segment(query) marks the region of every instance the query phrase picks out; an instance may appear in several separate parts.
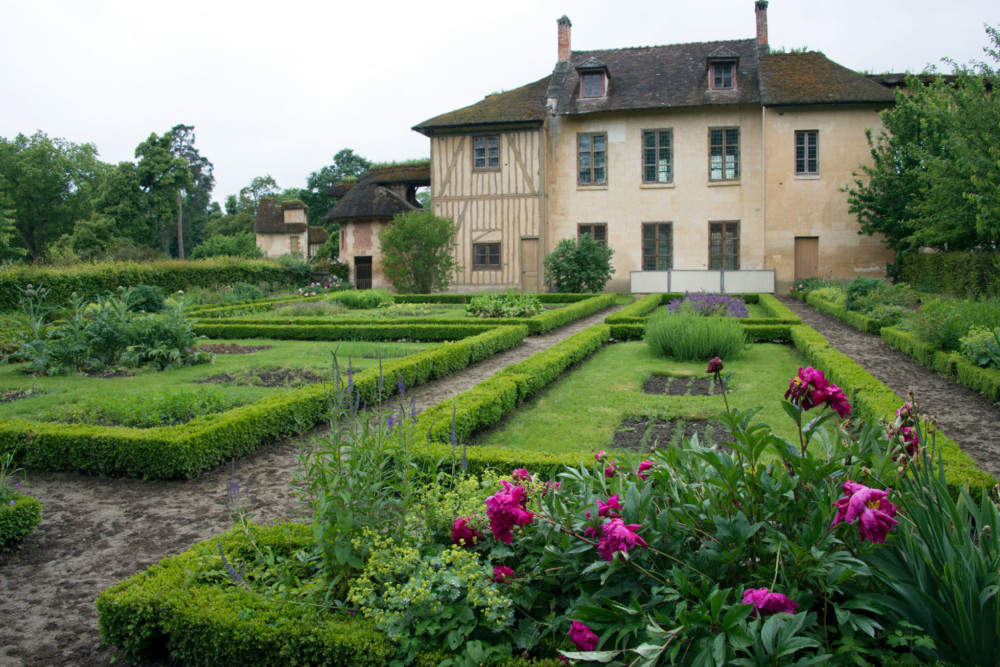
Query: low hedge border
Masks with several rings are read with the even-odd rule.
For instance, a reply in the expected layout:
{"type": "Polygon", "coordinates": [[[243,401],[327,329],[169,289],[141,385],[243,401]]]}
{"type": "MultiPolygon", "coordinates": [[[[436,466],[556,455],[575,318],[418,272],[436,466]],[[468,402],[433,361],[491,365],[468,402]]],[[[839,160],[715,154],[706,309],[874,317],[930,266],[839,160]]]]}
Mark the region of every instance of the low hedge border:
{"type": "Polygon", "coordinates": [[[921,340],[913,333],[894,327],[884,327],[881,331],[882,339],[890,346],[914,358],[921,364],[953,378],[963,385],[986,396],[994,401],[1000,401],[1000,371],[977,366],[968,361],[961,353],[937,350],[931,345],[921,340]]]}
{"type": "Polygon", "coordinates": [[[71,293],[75,292],[91,298],[101,293],[114,292],[119,286],[152,285],[161,287],[168,294],[194,286],[211,287],[237,282],[282,284],[292,284],[298,278],[286,268],[270,261],[218,257],[191,261],[167,260],[148,262],[111,262],[91,264],[82,264],[67,268],[15,265],[0,270],[0,311],[9,311],[18,309],[20,291],[28,285],[43,286],[48,290],[48,302],[57,305],[69,302],[71,293]]]}
{"type": "MultiPolygon", "coordinates": [[[[892,390],[847,356],[830,347],[828,341],[819,333],[804,325],[793,327],[791,333],[793,342],[811,366],[823,370],[831,381],[845,389],[850,398],[856,415],[871,421],[893,418],[897,409],[905,403],[892,390]]],[[[991,475],[979,469],[972,458],[967,454],[952,440],[941,433],[936,433],[936,442],[944,460],[948,484],[953,493],[967,482],[975,498],[980,491],[992,488],[997,482],[991,475]]]]}
{"type": "MultiPolygon", "coordinates": [[[[103,591],[96,600],[99,627],[104,642],[117,648],[117,656],[131,663],[158,663],[209,665],[234,664],[267,667],[274,665],[310,665],[340,667],[381,667],[392,663],[397,647],[367,619],[344,612],[316,611],[302,605],[273,603],[229,581],[205,581],[196,575],[207,563],[213,570],[222,568],[220,545],[229,562],[255,558],[256,549],[279,555],[290,555],[309,546],[312,539],[311,525],[290,523],[266,526],[249,525],[249,536],[237,528],[199,544],[103,591]]],[[[498,667],[562,667],[558,659],[527,660],[515,657],[500,662],[498,667]]],[[[415,664],[432,665],[448,656],[420,656],[415,664]]]]}
{"type": "Polygon", "coordinates": [[[274,304],[298,301],[309,301],[324,300],[322,295],[313,296],[293,295],[292,296],[274,297],[263,298],[254,300],[246,300],[228,304],[207,304],[185,307],[185,311],[188,315],[203,318],[212,318],[227,317],[229,313],[241,311],[248,312],[262,312],[270,309],[274,304]]]}
{"type": "MultiPolygon", "coordinates": [[[[367,620],[344,613],[315,613],[300,605],[272,603],[229,581],[199,581],[191,576],[207,558],[221,564],[220,543],[228,559],[239,560],[255,556],[251,540],[240,530],[235,529],[197,545],[180,554],[166,559],[102,592],[96,600],[99,626],[104,642],[117,648],[119,656],[136,664],[168,656],[174,664],[210,664],[271,665],[277,664],[385,666],[395,656],[395,646],[367,620]]],[[[312,540],[311,527],[300,523],[249,528],[257,547],[286,555],[306,547],[312,540]]]]}
{"type": "MultiPolygon", "coordinates": [[[[263,338],[283,340],[337,340],[370,341],[404,340],[435,341],[455,340],[483,333],[498,327],[488,324],[415,324],[411,323],[391,324],[371,324],[372,320],[367,320],[365,324],[330,324],[329,320],[309,322],[309,317],[285,320],[220,320],[208,322],[199,321],[194,324],[195,333],[212,338],[225,338],[236,339],[263,338]]],[[[512,323],[516,326],[524,324],[512,323]]]]}
{"type": "MultiPolygon", "coordinates": [[[[605,319],[605,323],[610,325],[633,324],[644,324],[647,316],[661,306],[667,304],[673,299],[683,297],[682,294],[665,293],[647,295],[605,319]]],[[[767,312],[770,317],[764,318],[740,318],[741,324],[762,325],[791,325],[800,324],[801,320],[792,311],[782,304],[772,294],[742,294],[744,301],[749,304],[759,304],[767,312]]]]}
{"type": "MultiPolygon", "coordinates": [[[[423,303],[446,304],[462,304],[467,303],[474,297],[480,295],[467,293],[460,294],[446,293],[434,294],[393,294],[396,303],[423,303]]],[[[543,303],[572,303],[586,300],[595,297],[594,293],[556,293],[540,293],[534,295],[543,303]]]]}
{"type": "MultiPolygon", "coordinates": [[[[586,297],[575,301],[564,307],[544,312],[529,318],[419,318],[419,325],[412,319],[399,319],[374,323],[371,318],[354,318],[339,316],[335,318],[306,317],[298,318],[292,317],[280,319],[270,318],[235,317],[226,319],[225,324],[276,326],[284,324],[299,327],[309,326],[350,327],[394,327],[432,325],[457,327],[478,326],[528,326],[529,335],[540,335],[614,305],[616,295],[612,294],[596,295],[575,295],[586,297]]],[[[200,318],[223,318],[226,313],[245,311],[247,307],[258,312],[269,310],[270,303],[257,307],[258,301],[242,306],[233,306],[211,311],[204,311],[197,313],[200,318]]],[[[213,323],[199,318],[196,329],[201,333],[200,326],[208,327],[213,323]]],[[[204,333],[216,337],[249,337],[219,335],[204,333]]],[[[408,301],[408,303],[423,303],[416,301],[408,301]]],[[[458,295],[438,295],[443,296],[462,296],[458,295]]]]}
{"type": "Polygon", "coordinates": [[[30,534],[42,520],[42,505],[36,498],[20,493],[15,493],[11,498],[0,505],[0,550],[8,548],[30,534]]]}
{"type": "MultiPolygon", "coordinates": [[[[52,423],[13,419],[0,422],[0,454],[10,450],[24,466],[37,469],[81,472],[101,475],[153,478],[188,478],[234,457],[249,453],[263,444],[304,431],[328,418],[327,386],[309,386],[278,394],[226,412],[195,419],[180,426],[144,429],[52,423]]],[[[516,346],[528,333],[523,327],[500,327],[403,358],[383,362],[382,399],[395,392],[398,377],[410,388],[450,374],[497,352],[516,346]]],[[[379,400],[379,370],[372,368],[354,375],[354,385],[364,402],[373,403],[379,400]]]]}
{"type": "Polygon", "coordinates": [[[883,327],[891,323],[887,320],[867,317],[861,313],[847,310],[846,307],[825,299],[815,294],[809,294],[804,298],[805,302],[817,309],[834,317],[864,332],[878,335],[883,327]]]}

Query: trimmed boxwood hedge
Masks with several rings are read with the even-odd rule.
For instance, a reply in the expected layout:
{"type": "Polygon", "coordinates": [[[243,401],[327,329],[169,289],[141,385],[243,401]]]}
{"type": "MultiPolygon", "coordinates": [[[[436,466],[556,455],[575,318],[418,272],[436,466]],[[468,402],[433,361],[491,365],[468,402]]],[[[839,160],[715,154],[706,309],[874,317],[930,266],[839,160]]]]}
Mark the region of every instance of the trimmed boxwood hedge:
{"type": "MultiPolygon", "coordinates": [[[[396,303],[424,303],[447,304],[463,304],[469,302],[476,294],[465,293],[461,294],[445,293],[437,293],[433,294],[393,294],[396,303]]],[[[593,298],[596,294],[590,293],[565,294],[561,293],[540,293],[536,295],[541,303],[572,303],[593,298]]]]}
{"type": "MultiPolygon", "coordinates": [[[[345,340],[364,341],[409,340],[431,341],[454,340],[483,333],[497,327],[490,324],[437,324],[404,322],[399,324],[383,323],[372,324],[372,320],[365,320],[365,324],[329,324],[330,320],[316,320],[319,318],[297,318],[286,320],[229,320],[199,321],[194,324],[195,333],[212,338],[232,338],[236,339],[261,338],[284,340],[345,340]]],[[[525,326],[515,322],[515,326],[525,326]]]]}
{"type": "MultiPolygon", "coordinates": [[[[748,332],[749,339],[756,342],[770,340],[787,339],[787,335],[782,337],[779,333],[785,331],[788,325],[800,324],[801,320],[789,309],[781,303],[772,294],[743,294],[742,297],[747,304],[758,304],[769,314],[768,318],[740,318],[740,322],[748,332]],[[748,327],[772,327],[772,329],[749,330],[748,327]]],[[[646,316],[662,305],[668,304],[671,300],[686,296],[682,294],[665,293],[647,295],[605,319],[605,323],[612,326],[612,337],[618,340],[637,340],[643,338],[646,316]]]]}
{"type": "Polygon", "coordinates": [[[914,358],[920,363],[941,373],[951,376],[963,385],[986,396],[995,401],[1000,401],[1000,370],[976,366],[958,352],[947,352],[935,349],[932,345],[921,340],[913,333],[894,327],[886,327],[881,330],[882,339],[890,346],[914,358]]]}
{"type": "Polygon", "coordinates": [[[169,294],[192,286],[211,287],[239,282],[281,284],[291,284],[299,279],[287,269],[278,264],[264,260],[246,260],[222,257],[190,261],[168,260],[138,263],[130,262],[113,262],[77,265],[69,268],[39,267],[28,265],[13,265],[0,270],[0,312],[18,309],[20,290],[30,284],[48,288],[48,303],[59,304],[68,302],[73,292],[92,298],[101,293],[114,292],[119,286],[152,285],[160,287],[169,294]]]}
{"type": "MultiPolygon", "coordinates": [[[[208,558],[222,566],[219,544],[231,559],[253,558],[253,544],[244,532],[234,529],[155,565],[101,593],[96,601],[100,631],[105,642],[116,647],[122,658],[137,663],[167,657],[179,664],[219,665],[225,664],[256,665],[294,664],[309,665],[353,665],[379,667],[389,664],[395,654],[395,646],[367,620],[344,613],[315,612],[301,605],[279,604],[265,600],[231,582],[199,581],[190,575],[208,558]]],[[[286,556],[309,545],[312,538],[311,527],[299,523],[264,527],[250,526],[251,536],[259,548],[286,556]]]]}
{"type": "MultiPolygon", "coordinates": [[[[870,421],[892,418],[904,401],[862,367],[845,355],[833,349],[822,335],[805,325],[792,327],[792,340],[810,365],[823,371],[832,382],[844,388],[850,399],[856,415],[870,421]]],[[[991,475],[978,469],[973,459],[952,440],[938,432],[936,440],[944,460],[947,480],[953,493],[964,484],[968,484],[975,498],[983,490],[992,488],[997,482],[991,475]]]]}
{"type": "Polygon", "coordinates": [[[836,318],[864,332],[878,335],[881,329],[892,322],[888,320],[867,317],[861,313],[854,311],[850,311],[844,306],[825,299],[814,293],[805,295],[804,301],[815,308],[836,318]]]}
{"type": "Polygon", "coordinates": [[[34,531],[41,520],[42,505],[36,498],[20,493],[14,493],[13,497],[0,504],[0,550],[8,548],[34,531]]]}
{"type": "MultiPolygon", "coordinates": [[[[322,386],[310,386],[277,394],[226,412],[199,418],[178,426],[145,429],[52,423],[13,419],[0,422],[0,454],[11,450],[22,465],[38,469],[64,471],[68,470],[102,475],[152,478],[188,478],[234,457],[249,453],[263,444],[307,430],[327,418],[327,389],[322,386]]],[[[413,387],[458,371],[499,351],[516,346],[526,335],[526,327],[500,327],[403,358],[384,362],[383,398],[396,391],[397,379],[401,377],[406,387],[413,387]]],[[[364,402],[372,403],[378,400],[378,369],[371,368],[354,375],[354,382],[364,402]]]]}

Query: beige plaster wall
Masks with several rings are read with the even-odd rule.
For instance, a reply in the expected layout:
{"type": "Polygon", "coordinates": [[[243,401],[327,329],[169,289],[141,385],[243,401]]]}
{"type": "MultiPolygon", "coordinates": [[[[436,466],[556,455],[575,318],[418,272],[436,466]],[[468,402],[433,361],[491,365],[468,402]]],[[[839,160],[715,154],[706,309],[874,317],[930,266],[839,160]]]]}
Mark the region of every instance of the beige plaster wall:
{"type": "Polygon", "coordinates": [[[870,152],[865,137],[865,128],[871,128],[876,135],[881,127],[877,107],[825,107],[771,108],[764,111],[767,158],[766,183],[766,266],[776,270],[776,279],[779,293],[786,292],[794,277],[794,237],[818,237],[819,257],[818,276],[848,281],[859,275],[884,277],[886,263],[893,261],[893,253],[885,249],[880,237],[860,236],[857,218],[848,211],[847,193],[840,189],[854,182],[853,174],[862,163],[870,163],[870,152]],[[795,171],[795,134],[796,130],[819,130],[819,176],[796,176],[795,171]]]}
{"type": "Polygon", "coordinates": [[[609,244],[615,251],[613,261],[616,271],[607,289],[618,291],[629,290],[629,271],[640,270],[642,222],[673,222],[673,269],[707,269],[709,259],[708,222],[736,221],[740,223],[740,269],[766,269],[763,248],[763,183],[760,175],[762,146],[760,106],[702,107],[627,114],[596,114],[592,116],[558,117],[551,121],[548,219],[550,231],[544,253],[550,253],[559,239],[576,237],[578,224],[607,223],[609,244]],[[642,181],[642,130],[672,129],[674,183],[645,185],[642,181]],[[709,181],[709,128],[740,127],[740,181],[709,181]],[[608,141],[608,182],[606,186],[577,185],[577,134],[585,132],[606,132],[608,141]]]}
{"type": "Polygon", "coordinates": [[[273,233],[256,233],[256,240],[257,245],[265,255],[263,256],[272,258],[291,254],[291,237],[295,236],[299,238],[299,250],[298,255],[302,256],[305,249],[306,241],[306,233],[294,235],[273,233]]]}
{"type": "Polygon", "coordinates": [[[354,258],[358,256],[372,256],[372,288],[380,288],[393,289],[391,282],[386,278],[382,269],[383,256],[378,238],[378,233],[387,223],[379,221],[355,221],[351,222],[342,222],[340,226],[340,260],[350,266],[349,281],[356,285],[355,264],[354,258]]]}

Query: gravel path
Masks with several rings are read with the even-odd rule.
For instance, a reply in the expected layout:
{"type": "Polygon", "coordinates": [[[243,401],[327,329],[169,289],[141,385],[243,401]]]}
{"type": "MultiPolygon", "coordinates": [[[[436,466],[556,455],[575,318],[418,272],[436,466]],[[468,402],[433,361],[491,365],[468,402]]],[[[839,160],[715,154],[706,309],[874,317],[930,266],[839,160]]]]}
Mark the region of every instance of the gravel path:
{"type": "MultiPolygon", "coordinates": [[[[231,528],[226,495],[233,473],[240,483],[241,495],[254,497],[257,521],[304,519],[305,511],[292,486],[301,447],[324,429],[317,429],[303,436],[270,445],[229,465],[222,465],[193,480],[163,481],[95,477],[62,473],[30,473],[23,489],[44,503],[43,524],[14,551],[3,555],[0,564],[0,666],[112,665],[113,650],[101,644],[94,601],[99,592],[165,558],[231,528]]],[[[409,391],[420,411],[468,389],[502,369],[602,320],[617,308],[611,308],[540,336],[528,338],[516,347],[471,366],[454,375],[409,391]]]]}
{"type": "Polygon", "coordinates": [[[781,297],[782,302],[807,324],[825,336],[832,347],[853,359],[902,398],[913,392],[922,412],[937,418],[941,432],[953,440],[976,461],[980,468],[1000,479],[1000,447],[996,435],[997,424],[1000,424],[1000,406],[987,398],[920,364],[908,356],[885,344],[879,336],[862,332],[791,297],[781,297]]]}

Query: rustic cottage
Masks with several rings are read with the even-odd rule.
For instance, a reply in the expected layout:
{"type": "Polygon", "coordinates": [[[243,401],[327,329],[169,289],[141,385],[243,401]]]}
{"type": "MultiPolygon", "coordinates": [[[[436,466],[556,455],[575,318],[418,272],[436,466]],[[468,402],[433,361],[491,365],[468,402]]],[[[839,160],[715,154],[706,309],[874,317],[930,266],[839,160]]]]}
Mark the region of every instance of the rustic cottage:
{"type": "Polygon", "coordinates": [[[702,288],[729,291],[768,291],[787,288],[794,279],[817,275],[848,279],[860,275],[881,275],[890,256],[878,238],[859,236],[857,220],[849,214],[845,187],[860,164],[870,158],[864,130],[880,128],[879,112],[893,102],[893,91],[828,59],[821,52],[769,53],[766,0],[755,1],[757,38],[597,51],[571,51],[571,21],[565,16],[557,21],[557,61],[551,75],[520,88],[492,95],[471,106],[434,117],[412,128],[431,139],[430,177],[433,213],[455,219],[458,227],[457,259],[464,269],[457,275],[453,290],[545,290],[543,259],[561,239],[587,234],[613,247],[616,273],[609,288],[624,291],[679,291],[702,288]]]}

